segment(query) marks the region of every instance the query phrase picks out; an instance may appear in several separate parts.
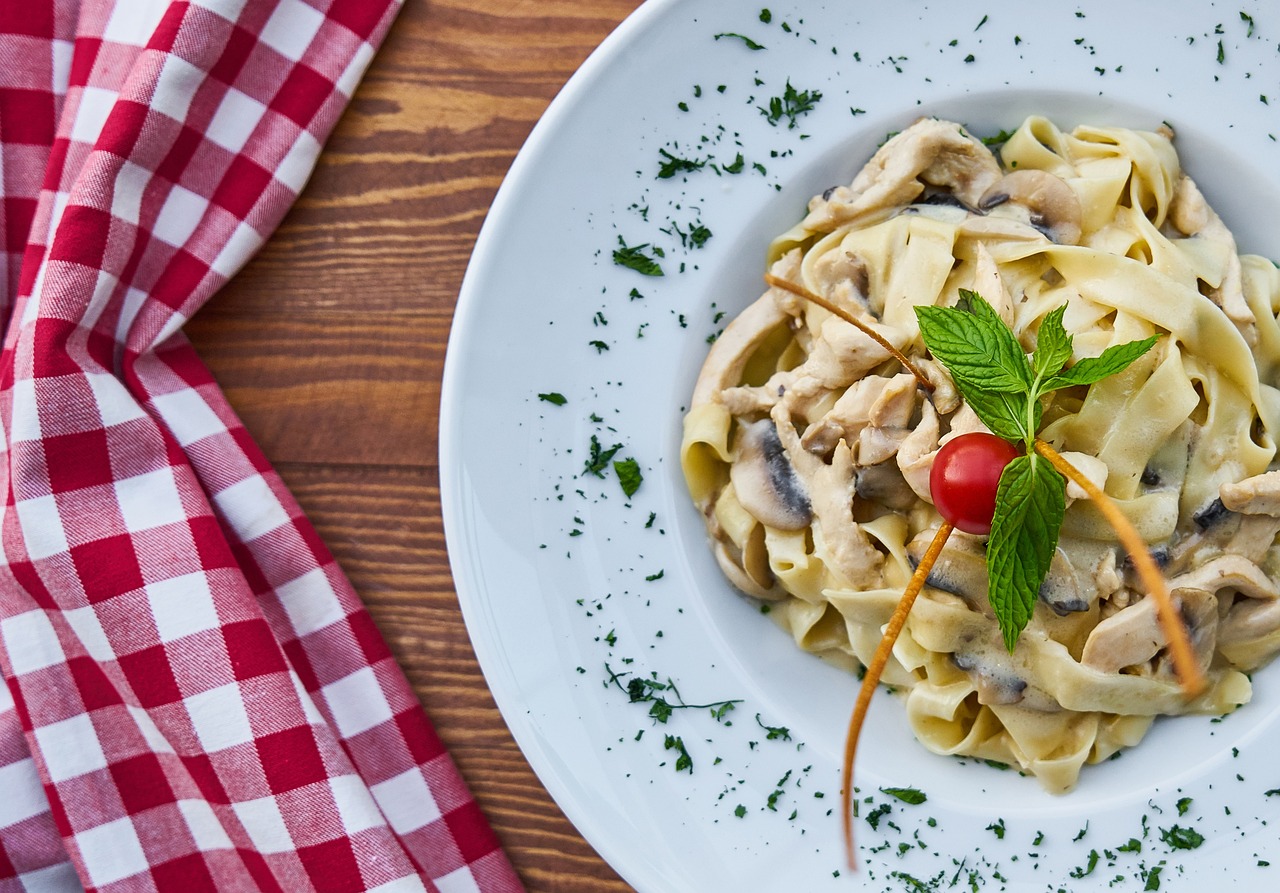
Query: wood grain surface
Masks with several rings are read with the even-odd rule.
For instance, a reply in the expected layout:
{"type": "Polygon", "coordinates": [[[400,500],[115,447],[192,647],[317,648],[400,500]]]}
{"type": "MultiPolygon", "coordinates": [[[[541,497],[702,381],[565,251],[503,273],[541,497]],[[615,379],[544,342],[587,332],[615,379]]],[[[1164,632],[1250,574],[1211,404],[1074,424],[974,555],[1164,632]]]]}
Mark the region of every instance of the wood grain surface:
{"type": "Polygon", "coordinates": [[[599,857],[562,814],[529,768],[495,706],[467,638],[449,570],[440,511],[437,436],[441,375],[452,314],[473,243],[500,182],[538,117],[584,58],[638,5],[638,0],[408,0],[331,139],[304,194],[258,256],[189,324],[187,331],[250,430],[273,461],[360,592],[529,890],[571,893],[614,893],[630,889],[599,857]]]}

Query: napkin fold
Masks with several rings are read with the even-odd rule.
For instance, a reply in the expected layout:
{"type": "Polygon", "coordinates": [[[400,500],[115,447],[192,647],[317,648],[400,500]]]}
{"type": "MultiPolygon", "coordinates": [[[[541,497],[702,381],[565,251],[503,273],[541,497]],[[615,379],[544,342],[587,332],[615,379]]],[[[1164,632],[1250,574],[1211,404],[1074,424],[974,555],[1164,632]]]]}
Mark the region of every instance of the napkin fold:
{"type": "Polygon", "coordinates": [[[0,360],[0,422],[3,426],[0,601],[0,890],[256,890],[515,891],[521,886],[398,667],[353,590],[180,331],[182,324],[258,249],[302,188],[323,144],[399,8],[392,0],[25,0],[0,4],[0,313],[7,323],[0,360]]]}

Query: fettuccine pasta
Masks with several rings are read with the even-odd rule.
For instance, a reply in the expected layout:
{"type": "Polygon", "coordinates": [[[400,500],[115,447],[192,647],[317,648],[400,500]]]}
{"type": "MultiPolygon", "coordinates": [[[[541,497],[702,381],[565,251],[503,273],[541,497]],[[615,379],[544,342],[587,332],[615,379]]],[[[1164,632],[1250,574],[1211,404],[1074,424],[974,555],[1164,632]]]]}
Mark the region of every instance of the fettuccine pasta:
{"type": "Polygon", "coordinates": [[[1138,743],[1158,714],[1231,712],[1252,695],[1248,674],[1280,651],[1280,484],[1275,441],[1280,425],[1280,271],[1267,259],[1239,254],[1233,236],[1181,167],[1169,133],[1082,126],[1067,134],[1042,117],[1031,117],[1000,147],[998,157],[957,123],[923,119],[885,143],[852,182],[811,199],[807,216],[770,246],[767,270],[852,314],[913,360],[934,386],[929,393],[863,331],[787,289],[771,287],[728,326],[709,351],[686,417],[681,459],[690,493],[704,517],[718,564],[739,590],[772,604],[772,614],[802,648],[853,667],[868,663],[911,572],[941,523],[929,493],[929,471],[940,444],[983,426],[921,342],[914,305],[954,306],[963,288],[981,293],[1032,352],[1041,319],[1062,304],[1077,360],[1121,343],[1160,333],[1156,347],[1122,373],[1090,387],[1056,392],[1045,406],[1041,435],[1119,503],[1160,563],[1210,686],[1189,703],[1179,689],[1154,608],[1100,512],[1072,484],[1059,546],[1030,623],[1011,654],[1003,643],[987,597],[984,537],[952,535],[898,639],[883,681],[905,692],[909,723],[925,748],[1017,765],[1057,793],[1076,784],[1081,767],[1138,743]]]}

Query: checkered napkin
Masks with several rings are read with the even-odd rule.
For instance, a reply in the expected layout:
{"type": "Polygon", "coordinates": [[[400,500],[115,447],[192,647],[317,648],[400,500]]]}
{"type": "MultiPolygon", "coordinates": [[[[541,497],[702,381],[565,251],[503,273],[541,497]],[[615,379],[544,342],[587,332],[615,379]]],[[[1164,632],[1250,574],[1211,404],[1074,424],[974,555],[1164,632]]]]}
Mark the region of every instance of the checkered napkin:
{"type": "Polygon", "coordinates": [[[181,324],[240,267],[278,223],[313,168],[318,152],[397,11],[395,0],[0,0],[0,317],[8,322],[0,358],[1,485],[0,538],[0,890],[367,890],[511,891],[520,885],[393,659],[353,591],[180,332],[181,324]]]}

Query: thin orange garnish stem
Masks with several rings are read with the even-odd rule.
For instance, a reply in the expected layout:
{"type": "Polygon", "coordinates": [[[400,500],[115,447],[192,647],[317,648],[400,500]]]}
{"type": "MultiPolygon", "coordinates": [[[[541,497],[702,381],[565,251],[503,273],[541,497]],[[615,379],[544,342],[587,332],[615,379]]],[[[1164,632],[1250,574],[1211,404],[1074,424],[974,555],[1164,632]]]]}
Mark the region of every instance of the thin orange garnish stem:
{"type": "Polygon", "coordinates": [[[916,568],[888,623],[864,675],[848,728],[844,753],[842,803],[844,845],[850,870],[856,871],[856,858],[853,839],[853,817],[852,813],[854,782],[853,769],[859,736],[873,695],[890,657],[895,643],[904,626],[915,600],[925,583],[931,570],[953,529],[951,524],[944,521],[916,568]]]}
{"type": "Polygon", "coordinates": [[[1162,573],[1158,569],[1146,543],[1113,500],[1047,443],[1037,438],[1035,442],[1035,451],[1049,461],[1060,473],[1083,489],[1114,530],[1130,557],[1143,583],[1155,600],[1159,621],[1164,632],[1175,669],[1185,696],[1191,698],[1203,693],[1207,684],[1202,671],[1192,651],[1187,630],[1173,603],[1162,573]]]}
{"type": "Polygon", "coordinates": [[[920,386],[928,393],[932,393],[936,387],[925,376],[903,353],[880,334],[842,308],[801,285],[779,277],[766,273],[764,279],[768,285],[785,290],[821,307],[857,328],[872,339],[903,365],[917,380],[920,386]]]}

